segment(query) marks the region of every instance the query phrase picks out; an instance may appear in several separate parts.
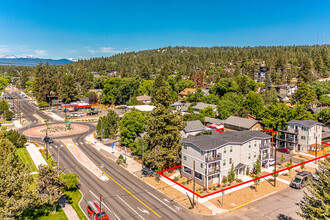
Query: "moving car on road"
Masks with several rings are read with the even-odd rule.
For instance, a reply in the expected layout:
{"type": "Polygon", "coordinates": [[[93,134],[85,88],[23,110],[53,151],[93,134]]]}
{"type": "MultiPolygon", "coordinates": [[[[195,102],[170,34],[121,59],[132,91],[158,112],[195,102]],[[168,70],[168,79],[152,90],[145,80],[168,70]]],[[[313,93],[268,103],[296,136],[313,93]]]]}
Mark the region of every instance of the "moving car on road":
{"type": "Polygon", "coordinates": [[[54,143],[54,141],[49,137],[45,137],[44,136],[43,141],[49,143],[54,143]]]}
{"type": "Polygon", "coordinates": [[[109,220],[108,216],[107,215],[102,208],[101,213],[101,217],[100,214],[100,205],[98,201],[96,200],[92,200],[94,201],[88,201],[87,204],[87,212],[90,218],[91,219],[96,220],[100,220],[102,217],[102,220],[109,220]]]}
{"type": "Polygon", "coordinates": [[[292,181],[291,180],[290,186],[294,188],[300,189],[307,185],[308,183],[308,179],[313,175],[310,172],[306,171],[301,171],[303,172],[299,172],[292,181]]]}
{"type": "Polygon", "coordinates": [[[290,149],[286,148],[277,148],[277,151],[289,154],[291,151],[290,149]]]}

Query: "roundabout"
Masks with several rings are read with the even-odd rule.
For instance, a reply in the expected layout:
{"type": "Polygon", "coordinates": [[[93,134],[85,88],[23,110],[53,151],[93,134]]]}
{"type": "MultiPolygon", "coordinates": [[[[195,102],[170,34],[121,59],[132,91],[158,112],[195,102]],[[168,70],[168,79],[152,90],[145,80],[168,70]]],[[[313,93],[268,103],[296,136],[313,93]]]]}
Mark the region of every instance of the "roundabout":
{"type": "MultiPolygon", "coordinates": [[[[81,134],[90,131],[90,126],[79,123],[71,123],[70,128],[67,127],[65,123],[57,123],[55,124],[51,124],[48,126],[47,135],[48,137],[52,137],[54,138],[59,137],[72,136],[81,134]]],[[[45,125],[40,125],[38,126],[29,128],[29,129],[24,130],[23,134],[28,137],[32,137],[37,138],[46,136],[46,130],[47,126],[45,125]]]]}

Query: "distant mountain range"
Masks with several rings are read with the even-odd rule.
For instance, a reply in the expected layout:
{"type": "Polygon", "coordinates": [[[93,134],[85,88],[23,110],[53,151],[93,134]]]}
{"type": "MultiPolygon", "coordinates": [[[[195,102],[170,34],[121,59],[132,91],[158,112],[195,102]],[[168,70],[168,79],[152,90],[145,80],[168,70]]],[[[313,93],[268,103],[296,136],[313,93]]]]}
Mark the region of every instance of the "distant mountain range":
{"type": "Polygon", "coordinates": [[[57,60],[51,59],[47,59],[35,58],[30,56],[24,57],[18,57],[14,55],[5,55],[7,56],[0,57],[0,65],[7,65],[26,66],[35,66],[39,63],[48,61],[51,65],[61,65],[70,63],[76,61],[73,59],[61,59],[57,60]]]}

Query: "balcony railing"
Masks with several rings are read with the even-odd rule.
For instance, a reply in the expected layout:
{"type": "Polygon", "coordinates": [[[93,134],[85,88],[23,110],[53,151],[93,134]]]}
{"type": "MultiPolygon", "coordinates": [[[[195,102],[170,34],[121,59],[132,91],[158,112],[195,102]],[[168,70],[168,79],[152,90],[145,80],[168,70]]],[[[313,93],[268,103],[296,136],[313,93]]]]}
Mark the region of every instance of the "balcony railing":
{"type": "Polygon", "coordinates": [[[211,156],[205,156],[205,162],[210,162],[217,161],[222,159],[222,156],[220,152],[218,155],[217,153],[215,157],[211,156]]]}
{"type": "Polygon", "coordinates": [[[220,167],[215,167],[217,168],[208,168],[208,170],[205,170],[205,175],[211,175],[220,173],[221,170],[220,167]]]}
{"type": "Polygon", "coordinates": [[[271,147],[271,144],[269,143],[261,143],[260,145],[260,149],[266,149],[271,147]]]}

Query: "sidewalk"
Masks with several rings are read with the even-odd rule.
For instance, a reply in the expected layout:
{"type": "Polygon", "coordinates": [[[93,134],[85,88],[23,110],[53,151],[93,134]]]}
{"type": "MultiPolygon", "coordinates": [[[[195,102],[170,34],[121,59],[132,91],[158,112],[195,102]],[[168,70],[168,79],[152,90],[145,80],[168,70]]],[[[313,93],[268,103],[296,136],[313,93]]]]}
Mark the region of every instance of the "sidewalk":
{"type": "Polygon", "coordinates": [[[42,156],[42,155],[36,146],[37,145],[30,143],[32,144],[28,144],[27,143],[26,148],[32,159],[37,168],[41,165],[47,165],[47,162],[45,160],[42,156]]]}
{"type": "Polygon", "coordinates": [[[110,179],[106,176],[104,174],[99,168],[99,167],[94,164],[79,148],[72,140],[73,139],[62,139],[62,141],[67,148],[76,159],[79,162],[92,173],[102,180],[105,181],[109,180],[110,179]]]}
{"type": "MultiPolygon", "coordinates": [[[[124,151],[117,147],[115,145],[113,149],[111,148],[113,147],[109,147],[103,144],[96,139],[94,138],[92,134],[91,134],[86,137],[86,141],[87,141],[99,151],[101,152],[115,161],[116,161],[118,157],[119,157],[121,153],[125,159],[125,151],[124,151]]],[[[127,167],[124,167],[131,173],[132,173],[143,170],[142,169],[142,165],[143,164],[139,163],[132,158],[127,156],[126,159],[127,167]]]]}
{"type": "Polygon", "coordinates": [[[17,128],[21,128],[24,126],[21,125],[19,120],[14,120],[13,123],[16,129],[17,128]]]}
{"type": "Polygon", "coordinates": [[[60,199],[59,198],[58,202],[62,208],[65,214],[69,220],[79,220],[79,218],[76,212],[72,207],[70,203],[66,200],[66,198],[62,195],[60,199]]]}
{"type": "Polygon", "coordinates": [[[63,118],[56,114],[52,112],[43,111],[43,112],[51,117],[56,120],[60,121],[64,121],[64,118],[63,118]]]}

